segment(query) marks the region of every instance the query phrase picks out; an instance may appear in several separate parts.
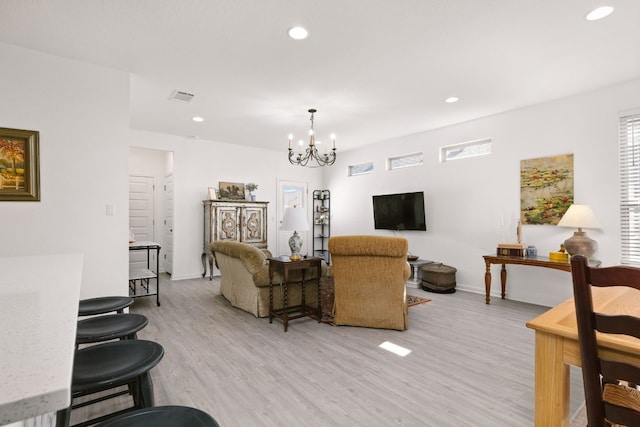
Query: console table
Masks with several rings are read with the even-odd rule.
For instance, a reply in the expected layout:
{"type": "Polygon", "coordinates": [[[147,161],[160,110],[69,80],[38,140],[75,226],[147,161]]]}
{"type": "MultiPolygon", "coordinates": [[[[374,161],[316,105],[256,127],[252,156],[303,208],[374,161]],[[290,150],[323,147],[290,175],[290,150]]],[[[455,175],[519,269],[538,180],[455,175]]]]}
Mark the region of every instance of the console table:
{"type": "Polygon", "coordinates": [[[137,242],[129,243],[129,251],[142,250],[146,250],[147,258],[147,269],[131,269],[129,272],[129,291],[130,297],[134,298],[150,296],[156,295],[156,306],[160,306],[159,266],[160,251],[161,247],[158,243],[150,241],[141,241],[137,242]],[[155,272],[150,269],[150,250],[156,250],[156,268],[155,272]],[[153,280],[154,278],[156,282],[156,288],[155,293],[150,291],[150,280],[153,280]],[[139,280],[141,287],[145,292],[140,294],[137,293],[137,284],[139,280]]]}
{"type": "Polygon", "coordinates": [[[285,257],[278,258],[269,258],[269,323],[272,323],[274,317],[282,319],[284,326],[284,331],[287,332],[289,320],[305,317],[312,317],[317,316],[318,322],[322,321],[320,287],[320,280],[322,276],[322,262],[323,258],[317,257],[312,257],[304,258],[298,261],[292,261],[285,257]],[[318,307],[311,307],[306,304],[305,291],[305,270],[310,268],[316,268],[318,281],[318,307]],[[300,304],[288,307],[288,292],[289,272],[294,270],[301,270],[302,275],[301,290],[301,300],[300,304]],[[273,304],[273,278],[276,270],[280,271],[282,275],[281,290],[283,301],[283,307],[274,311],[273,304]]]}
{"type": "Polygon", "coordinates": [[[549,268],[559,270],[570,272],[571,270],[569,262],[550,261],[548,257],[537,256],[539,257],[519,257],[492,255],[483,256],[486,265],[485,278],[485,303],[490,305],[491,275],[491,264],[501,264],[501,298],[505,300],[505,294],[507,279],[507,274],[506,265],[509,264],[524,265],[549,268]]]}

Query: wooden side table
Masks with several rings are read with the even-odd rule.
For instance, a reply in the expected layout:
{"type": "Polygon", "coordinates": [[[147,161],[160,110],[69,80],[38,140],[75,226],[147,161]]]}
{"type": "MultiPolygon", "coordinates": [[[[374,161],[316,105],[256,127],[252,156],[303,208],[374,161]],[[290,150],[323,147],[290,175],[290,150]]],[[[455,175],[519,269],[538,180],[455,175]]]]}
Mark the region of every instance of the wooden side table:
{"type": "Polygon", "coordinates": [[[319,282],[322,274],[321,267],[322,258],[316,257],[309,257],[296,261],[292,261],[287,258],[269,258],[269,323],[272,323],[274,317],[282,319],[284,326],[284,331],[287,332],[289,320],[305,317],[317,317],[319,323],[322,318],[320,300],[321,302],[319,282]],[[306,270],[311,268],[316,268],[318,281],[318,307],[312,307],[306,304],[305,291],[306,280],[305,276],[306,270]],[[302,277],[301,286],[301,301],[299,305],[289,306],[288,295],[289,272],[295,270],[301,270],[302,277]],[[283,302],[283,308],[275,310],[273,307],[273,279],[275,271],[280,271],[282,278],[280,285],[283,302]]]}

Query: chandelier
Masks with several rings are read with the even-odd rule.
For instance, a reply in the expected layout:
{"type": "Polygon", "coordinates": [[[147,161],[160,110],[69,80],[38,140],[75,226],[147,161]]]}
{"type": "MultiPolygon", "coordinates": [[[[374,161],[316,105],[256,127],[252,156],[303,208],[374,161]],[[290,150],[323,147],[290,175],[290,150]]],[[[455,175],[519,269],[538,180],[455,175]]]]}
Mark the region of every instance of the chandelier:
{"type": "Polygon", "coordinates": [[[292,143],[293,135],[289,134],[288,158],[291,164],[295,165],[306,166],[311,162],[310,167],[328,166],[333,165],[336,159],[336,155],[335,134],[330,135],[333,145],[331,150],[329,150],[328,144],[322,144],[319,140],[317,144],[316,143],[314,135],[314,114],[318,110],[314,109],[309,109],[308,111],[311,115],[310,119],[311,123],[311,128],[309,132],[310,139],[309,144],[303,154],[303,140],[299,141],[297,155],[292,148],[292,143]],[[317,145],[324,145],[324,150],[323,154],[319,154],[317,145]]]}

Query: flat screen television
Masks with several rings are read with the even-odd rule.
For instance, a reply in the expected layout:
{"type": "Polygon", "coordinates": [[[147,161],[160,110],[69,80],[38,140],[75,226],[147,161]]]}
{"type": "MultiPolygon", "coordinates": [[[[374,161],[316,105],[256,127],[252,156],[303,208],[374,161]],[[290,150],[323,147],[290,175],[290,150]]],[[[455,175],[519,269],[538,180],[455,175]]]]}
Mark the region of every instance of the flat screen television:
{"type": "Polygon", "coordinates": [[[424,202],[424,192],[413,192],[406,193],[379,195],[372,196],[373,201],[374,225],[374,229],[399,230],[419,230],[426,231],[426,226],[424,202]]]}

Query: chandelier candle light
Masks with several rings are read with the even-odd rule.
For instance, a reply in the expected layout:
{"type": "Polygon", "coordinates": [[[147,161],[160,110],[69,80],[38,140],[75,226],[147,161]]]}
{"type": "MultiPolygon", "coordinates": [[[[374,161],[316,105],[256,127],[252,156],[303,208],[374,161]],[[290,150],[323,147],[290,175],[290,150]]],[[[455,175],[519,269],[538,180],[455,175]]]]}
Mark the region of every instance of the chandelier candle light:
{"type": "Polygon", "coordinates": [[[600,225],[589,205],[584,205],[572,204],[557,225],[563,227],[579,228],[573,236],[563,242],[566,250],[571,256],[580,254],[590,259],[596,251],[598,247],[597,242],[587,236],[586,232],[582,231],[583,228],[589,228],[593,229],[600,228],[600,225]]]}
{"type": "Polygon", "coordinates": [[[314,114],[318,110],[314,109],[309,109],[308,111],[311,115],[310,119],[311,123],[311,128],[309,132],[310,139],[309,144],[303,154],[303,142],[301,139],[298,144],[298,154],[294,153],[292,146],[293,135],[289,133],[288,146],[288,157],[291,164],[295,165],[306,166],[311,161],[310,167],[329,166],[334,164],[336,157],[336,139],[335,134],[331,134],[332,146],[331,152],[329,151],[328,144],[324,144],[324,153],[322,154],[318,153],[317,145],[323,144],[319,140],[316,144],[314,132],[314,114]]]}
{"type": "Polygon", "coordinates": [[[293,235],[290,237],[288,242],[290,247],[291,252],[290,259],[293,261],[297,261],[301,259],[300,253],[302,246],[302,240],[297,231],[309,231],[309,225],[307,219],[306,209],[302,208],[286,207],[281,227],[281,230],[286,231],[294,231],[293,235]]]}

